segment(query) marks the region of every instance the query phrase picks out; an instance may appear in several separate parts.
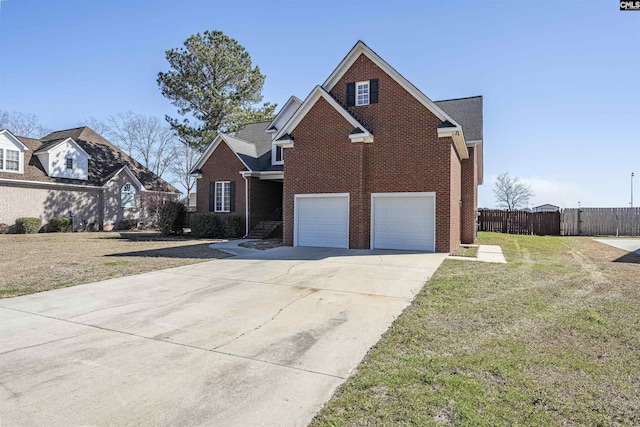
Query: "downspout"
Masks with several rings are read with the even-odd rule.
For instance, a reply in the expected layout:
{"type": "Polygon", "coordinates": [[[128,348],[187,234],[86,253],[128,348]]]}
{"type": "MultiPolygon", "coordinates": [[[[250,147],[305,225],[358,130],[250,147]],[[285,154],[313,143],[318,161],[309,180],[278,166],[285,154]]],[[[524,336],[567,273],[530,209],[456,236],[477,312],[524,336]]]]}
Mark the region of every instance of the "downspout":
{"type": "Polygon", "coordinates": [[[249,233],[249,207],[248,186],[248,181],[246,176],[243,172],[242,175],[245,182],[245,234],[243,238],[247,237],[249,233]]]}

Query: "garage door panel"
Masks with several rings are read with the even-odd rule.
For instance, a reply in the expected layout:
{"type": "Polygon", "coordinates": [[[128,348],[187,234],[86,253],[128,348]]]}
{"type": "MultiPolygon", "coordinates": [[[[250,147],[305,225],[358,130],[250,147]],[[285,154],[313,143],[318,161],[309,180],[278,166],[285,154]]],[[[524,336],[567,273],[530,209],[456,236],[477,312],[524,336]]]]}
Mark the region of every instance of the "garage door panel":
{"type": "Polygon", "coordinates": [[[404,196],[395,195],[391,196],[378,196],[374,195],[372,199],[373,203],[373,213],[372,217],[373,225],[373,247],[383,249],[400,249],[434,251],[434,196],[421,195],[417,196],[408,195],[404,196]]]}
{"type": "Polygon", "coordinates": [[[297,228],[297,246],[310,246],[348,248],[348,226],[349,222],[348,213],[348,195],[339,196],[309,197],[296,197],[297,228]]]}

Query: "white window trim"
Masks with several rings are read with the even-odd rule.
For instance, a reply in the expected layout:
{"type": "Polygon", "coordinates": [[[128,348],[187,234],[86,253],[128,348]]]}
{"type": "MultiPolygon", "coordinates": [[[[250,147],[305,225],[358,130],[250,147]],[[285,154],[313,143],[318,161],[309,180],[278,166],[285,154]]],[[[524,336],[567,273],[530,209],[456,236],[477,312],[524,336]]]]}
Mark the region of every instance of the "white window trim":
{"type": "Polygon", "coordinates": [[[282,147],[280,147],[274,143],[273,145],[272,143],[272,165],[283,165],[284,163],[283,159],[284,157],[284,151],[282,147]],[[282,150],[281,153],[281,160],[277,161],[277,156],[276,154],[278,149],[282,150]]]}
{"type": "Polygon", "coordinates": [[[370,103],[370,80],[365,81],[355,82],[355,106],[360,106],[369,105],[370,103]],[[358,100],[358,87],[363,85],[367,84],[367,102],[365,103],[359,103],[358,100]]]}
{"type": "Polygon", "coordinates": [[[121,204],[121,208],[124,208],[133,209],[137,208],[137,204],[136,197],[137,191],[133,184],[132,184],[128,182],[122,186],[120,190],[121,204]],[[133,204],[131,205],[125,205],[123,202],[123,197],[122,199],[124,188],[128,185],[129,185],[131,190],[130,191],[133,195],[133,204]]]}
{"type": "Polygon", "coordinates": [[[229,193],[230,191],[230,181],[215,181],[214,188],[214,212],[222,213],[226,213],[230,212],[230,196],[229,199],[229,208],[225,210],[225,206],[227,201],[225,198],[225,185],[229,185],[229,193]],[[222,209],[218,209],[217,204],[218,199],[217,190],[218,184],[222,184],[221,197],[221,203],[222,209]]]}
{"type": "Polygon", "coordinates": [[[19,150],[13,150],[5,148],[0,148],[0,151],[2,151],[2,159],[0,162],[0,171],[8,173],[12,173],[21,174],[23,173],[23,153],[19,150]],[[18,152],[18,170],[8,169],[7,166],[7,151],[18,152]]]}

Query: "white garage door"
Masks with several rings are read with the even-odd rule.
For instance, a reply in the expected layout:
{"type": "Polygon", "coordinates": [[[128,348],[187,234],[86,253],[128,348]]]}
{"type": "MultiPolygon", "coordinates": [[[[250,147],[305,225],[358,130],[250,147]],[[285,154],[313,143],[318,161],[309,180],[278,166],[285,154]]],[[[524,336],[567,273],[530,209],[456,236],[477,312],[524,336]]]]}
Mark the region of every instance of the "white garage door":
{"type": "Polygon", "coordinates": [[[295,246],[306,246],[348,248],[349,216],[349,199],[348,194],[295,195],[295,231],[294,242],[295,246]]]}
{"type": "Polygon", "coordinates": [[[373,193],[372,198],[372,248],[435,251],[435,193],[373,193]]]}

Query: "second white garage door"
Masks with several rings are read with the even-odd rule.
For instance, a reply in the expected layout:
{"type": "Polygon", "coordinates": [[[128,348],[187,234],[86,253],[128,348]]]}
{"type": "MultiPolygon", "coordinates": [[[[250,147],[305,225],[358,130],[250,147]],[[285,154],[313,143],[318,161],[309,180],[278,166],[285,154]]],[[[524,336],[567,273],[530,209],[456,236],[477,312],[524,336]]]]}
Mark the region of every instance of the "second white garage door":
{"type": "Polygon", "coordinates": [[[338,194],[311,194],[295,195],[294,220],[294,246],[306,246],[348,248],[349,220],[349,196],[345,193],[338,194]]]}
{"type": "Polygon", "coordinates": [[[372,219],[371,235],[372,248],[389,249],[435,251],[435,193],[373,193],[372,198],[372,219]]]}

